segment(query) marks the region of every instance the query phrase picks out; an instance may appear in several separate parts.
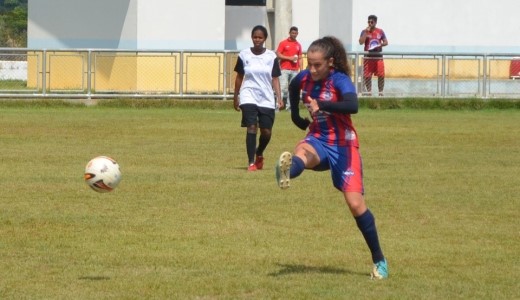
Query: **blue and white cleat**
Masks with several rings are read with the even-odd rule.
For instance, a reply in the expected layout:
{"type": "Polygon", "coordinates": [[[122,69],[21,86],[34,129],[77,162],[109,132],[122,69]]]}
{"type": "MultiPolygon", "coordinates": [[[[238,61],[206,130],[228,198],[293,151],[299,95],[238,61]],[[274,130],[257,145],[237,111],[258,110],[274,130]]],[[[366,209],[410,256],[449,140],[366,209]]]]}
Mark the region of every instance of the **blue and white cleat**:
{"type": "Polygon", "coordinates": [[[384,279],[388,278],[388,273],[389,275],[387,263],[386,259],[383,259],[375,264],[371,273],[371,279],[384,279]]]}

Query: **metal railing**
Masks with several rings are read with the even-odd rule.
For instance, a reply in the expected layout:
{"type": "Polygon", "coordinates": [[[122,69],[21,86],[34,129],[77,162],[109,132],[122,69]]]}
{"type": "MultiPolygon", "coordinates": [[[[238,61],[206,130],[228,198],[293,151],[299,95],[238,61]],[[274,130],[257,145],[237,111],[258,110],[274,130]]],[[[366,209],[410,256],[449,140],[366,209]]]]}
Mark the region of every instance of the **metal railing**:
{"type": "MultiPolygon", "coordinates": [[[[60,50],[0,48],[0,98],[32,98],[30,97],[75,98],[153,97],[226,99],[233,96],[235,75],[234,68],[238,55],[238,51],[196,51],[118,50],[80,49],[60,50]]],[[[398,53],[384,52],[385,72],[384,97],[439,97],[520,98],[520,79],[520,62],[520,54],[427,53],[398,53]]],[[[353,52],[348,55],[353,68],[352,76],[360,97],[372,96],[366,89],[363,76],[363,63],[366,58],[364,52],[353,52]]],[[[379,95],[377,77],[371,77],[373,97],[379,95]]]]}

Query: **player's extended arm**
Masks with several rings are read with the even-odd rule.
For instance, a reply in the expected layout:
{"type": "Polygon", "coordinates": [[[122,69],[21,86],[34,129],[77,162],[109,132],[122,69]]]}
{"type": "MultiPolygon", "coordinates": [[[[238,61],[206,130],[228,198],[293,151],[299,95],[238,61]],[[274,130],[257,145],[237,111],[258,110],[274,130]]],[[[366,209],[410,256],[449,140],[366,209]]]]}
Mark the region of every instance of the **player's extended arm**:
{"type": "Polygon", "coordinates": [[[275,92],[277,107],[281,109],[282,107],[283,109],[284,105],[281,95],[282,95],[281,90],[279,77],[273,77],[272,80],[272,84],[275,92]]]}
{"type": "Polygon", "coordinates": [[[350,92],[351,93],[346,93],[342,95],[340,101],[337,102],[323,101],[318,100],[317,103],[320,110],[322,111],[334,113],[341,113],[356,114],[358,111],[358,101],[357,94],[350,92]]]}
{"type": "Polygon", "coordinates": [[[294,124],[302,130],[306,130],[310,123],[310,121],[301,117],[299,113],[300,91],[299,85],[299,81],[295,80],[292,80],[289,86],[289,99],[291,106],[291,119],[294,124]]]}

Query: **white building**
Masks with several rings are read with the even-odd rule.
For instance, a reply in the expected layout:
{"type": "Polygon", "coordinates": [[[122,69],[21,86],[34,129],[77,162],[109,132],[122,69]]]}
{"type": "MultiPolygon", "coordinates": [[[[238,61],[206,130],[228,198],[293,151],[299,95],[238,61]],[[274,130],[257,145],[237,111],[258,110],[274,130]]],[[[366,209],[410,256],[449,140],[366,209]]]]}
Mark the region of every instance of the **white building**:
{"type": "Polygon", "coordinates": [[[378,26],[385,30],[390,44],[384,51],[401,52],[520,53],[520,39],[518,35],[518,0],[497,0],[492,2],[483,0],[438,0],[434,1],[416,0],[268,0],[243,0],[263,4],[255,6],[232,6],[225,0],[29,0],[28,49],[51,49],[96,48],[150,50],[177,49],[204,50],[238,50],[251,45],[250,32],[252,27],[259,24],[265,25],[270,31],[271,38],[267,46],[274,49],[279,41],[287,36],[289,27],[294,25],[299,27],[299,40],[305,48],[316,38],[326,35],[335,35],[341,39],[349,51],[363,51],[357,41],[361,30],[366,27],[367,15],[374,14],[378,16],[378,26]]]}

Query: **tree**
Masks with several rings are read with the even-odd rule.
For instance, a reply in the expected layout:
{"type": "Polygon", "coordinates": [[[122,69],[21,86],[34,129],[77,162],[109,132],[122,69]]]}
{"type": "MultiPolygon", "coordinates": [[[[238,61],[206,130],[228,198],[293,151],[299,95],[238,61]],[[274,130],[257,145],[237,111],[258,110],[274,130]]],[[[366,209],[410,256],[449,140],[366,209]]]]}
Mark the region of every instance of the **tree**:
{"type": "Polygon", "coordinates": [[[0,47],[27,47],[27,30],[28,8],[27,0],[0,0],[0,47]]]}

